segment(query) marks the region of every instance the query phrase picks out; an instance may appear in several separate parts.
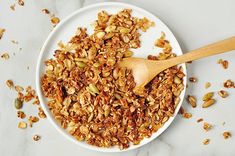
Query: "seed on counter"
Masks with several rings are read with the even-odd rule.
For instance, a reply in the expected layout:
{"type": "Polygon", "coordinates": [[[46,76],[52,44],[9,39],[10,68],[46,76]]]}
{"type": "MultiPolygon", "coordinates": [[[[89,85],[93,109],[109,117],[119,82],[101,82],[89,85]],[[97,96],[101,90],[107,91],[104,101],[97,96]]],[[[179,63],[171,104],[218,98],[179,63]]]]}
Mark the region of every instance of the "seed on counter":
{"type": "Polygon", "coordinates": [[[224,139],[227,139],[231,137],[232,136],[231,133],[226,131],[227,132],[223,132],[223,135],[224,139]]]}
{"type": "Polygon", "coordinates": [[[2,38],[4,33],[6,30],[4,28],[0,28],[0,40],[2,38]]]}
{"type": "Polygon", "coordinates": [[[21,109],[23,106],[23,101],[21,99],[17,98],[16,98],[14,102],[14,105],[16,109],[21,109]]]}
{"type": "Polygon", "coordinates": [[[204,121],[203,128],[206,132],[210,130],[211,128],[212,130],[212,125],[206,122],[205,123],[204,121]]]}
{"type": "Polygon", "coordinates": [[[213,92],[209,92],[205,94],[202,99],[203,101],[207,101],[211,99],[214,95],[214,93],[213,92]]]}
{"type": "Polygon", "coordinates": [[[9,80],[6,81],[7,88],[8,86],[11,90],[14,86],[14,85],[13,81],[9,79],[9,80]]]}
{"type": "Polygon", "coordinates": [[[211,83],[210,82],[206,82],[205,84],[205,88],[208,89],[210,86],[211,88],[211,83]]]}
{"type": "Polygon", "coordinates": [[[223,98],[225,98],[229,96],[228,92],[224,90],[220,90],[218,93],[220,97],[221,96],[223,98]]]}
{"type": "Polygon", "coordinates": [[[211,106],[212,105],[216,102],[215,99],[211,99],[207,101],[206,101],[202,104],[202,108],[206,108],[211,106]]]}
{"type": "Polygon", "coordinates": [[[38,135],[34,135],[33,138],[34,141],[38,141],[42,138],[38,135]]]}
{"type": "Polygon", "coordinates": [[[20,123],[19,121],[18,128],[22,129],[26,129],[27,127],[27,123],[26,123],[23,121],[21,121],[20,123]]]}
{"type": "Polygon", "coordinates": [[[193,83],[197,82],[197,78],[195,77],[189,77],[189,81],[193,83]]]}
{"type": "Polygon", "coordinates": [[[45,8],[46,9],[42,9],[42,12],[46,14],[50,14],[50,11],[49,10],[45,8]]]}
{"type": "Polygon", "coordinates": [[[3,53],[1,56],[2,59],[7,60],[10,58],[10,57],[8,53],[3,53]]]}
{"type": "Polygon", "coordinates": [[[23,111],[17,111],[17,117],[23,119],[27,116],[26,115],[23,111]]]}
{"type": "Polygon", "coordinates": [[[208,145],[210,141],[210,139],[205,139],[203,142],[204,145],[208,145]]]}
{"type": "Polygon", "coordinates": [[[203,121],[203,118],[199,118],[197,121],[198,123],[203,121]]]}
{"type": "Polygon", "coordinates": [[[187,99],[190,105],[194,108],[197,106],[196,101],[197,103],[195,96],[190,95],[189,94],[187,99]]]}

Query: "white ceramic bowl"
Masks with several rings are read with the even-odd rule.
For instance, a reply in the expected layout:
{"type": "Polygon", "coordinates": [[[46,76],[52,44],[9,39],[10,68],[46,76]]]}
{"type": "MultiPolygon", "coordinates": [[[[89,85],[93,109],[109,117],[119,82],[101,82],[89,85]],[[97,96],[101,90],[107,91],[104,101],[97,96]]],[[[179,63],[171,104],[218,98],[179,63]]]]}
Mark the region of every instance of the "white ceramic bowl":
{"type": "MultiPolygon", "coordinates": [[[[182,99],[175,111],[174,116],[167,121],[162,128],[161,128],[149,138],[145,138],[139,145],[132,145],[127,149],[121,150],[117,147],[107,148],[103,148],[89,145],[88,143],[78,141],[72,136],[63,129],[60,126],[54,118],[49,109],[46,103],[47,99],[43,96],[42,91],[40,85],[40,78],[45,70],[44,61],[49,58],[52,58],[54,51],[57,47],[58,40],[59,41],[67,42],[73,36],[75,32],[77,27],[88,27],[88,33],[92,32],[91,24],[95,21],[97,17],[97,13],[101,11],[101,10],[105,10],[109,13],[113,14],[123,9],[128,8],[132,9],[133,11],[132,15],[138,17],[146,17],[155,23],[156,26],[149,29],[146,33],[142,33],[141,40],[141,48],[132,50],[135,52],[134,56],[146,58],[150,54],[156,55],[160,50],[154,46],[154,41],[161,36],[161,31],[165,32],[167,40],[169,40],[173,48],[173,51],[178,55],[182,54],[179,44],[174,36],[167,26],[158,18],[152,14],[145,10],[135,6],[123,3],[111,2],[106,2],[104,3],[100,3],[88,6],[80,9],[75,12],[62,21],[56,27],[50,34],[44,44],[42,48],[38,59],[36,73],[36,87],[37,91],[42,107],[46,114],[48,119],[55,128],[68,139],[80,146],[93,150],[97,151],[106,152],[121,152],[130,150],[135,149],[148,143],[158,137],[162,132],[168,128],[177,114],[181,105],[183,100],[182,99]]],[[[181,92],[180,98],[183,99],[185,94],[185,89],[181,92]]],[[[185,64],[182,64],[185,74],[186,70],[185,64]]],[[[186,76],[184,79],[184,83],[186,86],[186,76]]]]}

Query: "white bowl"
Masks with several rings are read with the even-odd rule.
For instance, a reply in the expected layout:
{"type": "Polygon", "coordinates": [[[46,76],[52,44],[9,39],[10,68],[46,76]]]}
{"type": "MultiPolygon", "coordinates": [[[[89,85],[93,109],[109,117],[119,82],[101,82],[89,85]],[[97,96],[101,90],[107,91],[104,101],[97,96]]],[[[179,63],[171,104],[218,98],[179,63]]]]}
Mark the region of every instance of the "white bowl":
{"type": "MultiPolygon", "coordinates": [[[[132,15],[138,17],[146,17],[155,23],[156,26],[149,29],[146,33],[142,33],[141,40],[141,48],[132,50],[135,52],[134,56],[146,58],[150,54],[156,55],[160,50],[154,46],[154,41],[161,36],[161,31],[165,32],[167,40],[169,40],[173,48],[173,51],[178,55],[182,55],[182,51],[176,39],[173,34],[165,24],[158,18],[152,14],[145,10],[135,6],[129,4],[113,2],[106,2],[92,5],[82,8],[73,13],[64,20],[59,23],[56,27],[50,34],[44,44],[42,48],[38,59],[36,73],[36,88],[39,98],[42,107],[49,120],[57,130],[67,138],[78,145],[92,150],[104,152],[121,152],[130,150],[135,149],[144,145],[148,143],[158,137],[161,133],[167,129],[174,119],[178,112],[182,103],[185,93],[185,88],[182,92],[180,96],[181,100],[176,109],[173,117],[172,117],[166,122],[162,128],[161,128],[149,138],[142,140],[139,145],[130,145],[130,147],[124,150],[120,150],[118,147],[104,148],[94,146],[90,145],[85,142],[78,141],[71,135],[64,130],[54,118],[49,109],[46,103],[47,99],[43,96],[42,91],[40,85],[40,79],[45,69],[44,61],[49,58],[53,57],[54,50],[56,50],[58,41],[67,42],[74,34],[78,26],[88,28],[88,33],[92,32],[91,24],[95,21],[97,17],[97,13],[102,10],[106,10],[109,14],[110,13],[114,14],[123,9],[128,8],[132,9],[133,11],[132,15]]],[[[186,70],[185,64],[182,64],[185,74],[186,70]]],[[[186,75],[184,78],[184,84],[186,87],[186,75]]]]}

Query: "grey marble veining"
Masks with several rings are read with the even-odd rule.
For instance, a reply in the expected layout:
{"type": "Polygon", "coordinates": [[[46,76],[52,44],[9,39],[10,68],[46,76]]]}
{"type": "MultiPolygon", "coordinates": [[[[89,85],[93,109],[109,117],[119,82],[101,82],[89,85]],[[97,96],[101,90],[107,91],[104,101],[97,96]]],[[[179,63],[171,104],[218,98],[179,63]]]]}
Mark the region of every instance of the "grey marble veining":
{"type": "MultiPolygon", "coordinates": [[[[95,156],[178,156],[186,155],[195,156],[218,156],[222,155],[231,156],[235,155],[234,144],[235,146],[235,136],[227,140],[223,140],[222,132],[227,130],[235,134],[235,107],[234,103],[235,99],[235,89],[228,89],[230,95],[225,101],[216,95],[217,104],[211,109],[204,110],[200,107],[202,102],[200,98],[205,93],[209,91],[217,91],[223,88],[222,83],[227,79],[231,79],[235,81],[234,68],[235,70],[235,54],[232,52],[196,61],[188,65],[188,75],[198,77],[199,81],[195,84],[190,84],[187,90],[187,94],[192,94],[198,96],[198,108],[192,109],[185,101],[183,105],[185,109],[193,114],[192,118],[187,120],[179,116],[175,119],[171,126],[157,139],[150,143],[136,150],[123,153],[115,153],[109,154],[90,151],[78,146],[67,140],[50,124],[48,120],[42,120],[31,129],[21,130],[17,128],[18,121],[15,110],[13,106],[13,98],[17,95],[13,92],[6,88],[5,83],[6,79],[13,79],[15,83],[25,86],[32,85],[35,89],[35,82],[34,77],[37,57],[44,41],[53,28],[50,22],[49,16],[42,14],[41,10],[46,7],[57,16],[63,19],[76,10],[82,7],[99,2],[103,2],[107,0],[37,0],[25,1],[25,6],[21,7],[17,6],[14,12],[10,10],[9,6],[15,2],[12,0],[2,0],[0,3],[0,26],[5,28],[6,32],[0,42],[0,54],[6,51],[10,53],[10,59],[7,61],[0,60],[0,156],[46,156],[55,155],[59,156],[70,155],[95,156]],[[202,123],[196,123],[196,120],[202,117],[206,121],[213,124],[214,128],[209,132],[204,132],[202,128],[202,123]],[[229,69],[225,71],[216,63],[219,58],[227,59],[230,62],[229,69]],[[32,135],[39,134],[43,137],[39,142],[32,141],[32,135]],[[210,145],[205,146],[201,143],[206,137],[211,139],[210,145]],[[204,89],[204,84],[208,81],[212,82],[212,86],[209,90],[204,89]],[[9,41],[14,40],[19,41],[19,45],[14,45],[9,41]],[[224,126],[221,123],[226,122],[224,126]],[[22,48],[21,52],[18,48],[22,48]]],[[[235,22],[234,18],[235,12],[235,0],[230,0],[218,1],[212,0],[199,0],[195,1],[189,0],[179,0],[175,1],[169,0],[111,0],[113,1],[124,2],[136,5],[145,9],[153,13],[165,22],[170,28],[176,36],[185,52],[212,42],[231,36],[235,35],[235,22]]],[[[28,106],[24,109],[30,115],[36,113],[36,109],[32,106],[28,106]]]]}

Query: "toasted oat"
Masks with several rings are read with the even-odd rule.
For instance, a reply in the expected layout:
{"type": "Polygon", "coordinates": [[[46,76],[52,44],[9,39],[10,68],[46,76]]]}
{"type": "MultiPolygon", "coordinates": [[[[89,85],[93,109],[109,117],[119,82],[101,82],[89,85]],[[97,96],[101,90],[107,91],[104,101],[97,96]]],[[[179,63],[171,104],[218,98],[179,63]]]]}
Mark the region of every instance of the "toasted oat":
{"type": "Polygon", "coordinates": [[[46,14],[50,14],[50,11],[47,9],[42,9],[42,12],[46,14]]]}
{"type": "Polygon", "coordinates": [[[22,121],[18,123],[18,128],[22,129],[26,129],[27,127],[27,123],[26,123],[23,121],[22,121]]]}
{"type": "Polygon", "coordinates": [[[234,87],[234,82],[231,80],[229,79],[225,81],[224,84],[225,89],[226,88],[230,88],[234,87]]]}
{"type": "Polygon", "coordinates": [[[23,92],[24,90],[24,88],[22,86],[18,85],[16,85],[15,88],[16,91],[19,92],[23,92]]]}
{"type": "Polygon", "coordinates": [[[198,105],[196,104],[197,102],[195,96],[189,95],[188,95],[187,99],[190,105],[194,108],[198,105]]]}
{"type": "Polygon", "coordinates": [[[224,90],[221,90],[217,93],[223,98],[225,98],[229,96],[228,92],[224,90]]]}
{"type": "Polygon", "coordinates": [[[206,132],[210,130],[211,128],[212,130],[212,125],[206,122],[205,123],[204,121],[203,128],[206,132]]]}
{"type": "Polygon", "coordinates": [[[6,81],[7,88],[8,86],[11,90],[14,86],[14,85],[13,81],[9,79],[9,80],[6,81]]]}
{"type": "Polygon", "coordinates": [[[205,94],[202,99],[203,101],[207,101],[211,99],[213,99],[211,98],[215,95],[214,94],[213,92],[209,92],[205,94]]]}
{"type": "Polygon", "coordinates": [[[41,118],[46,118],[46,115],[41,107],[38,107],[38,116],[41,118]]]}
{"type": "Polygon", "coordinates": [[[6,30],[4,28],[0,28],[0,39],[3,37],[4,33],[6,30]]]}
{"type": "Polygon", "coordinates": [[[203,142],[204,145],[208,145],[210,141],[210,139],[205,139],[203,142]]]}
{"type": "Polygon", "coordinates": [[[203,118],[199,118],[197,121],[198,123],[203,121],[203,118]]]}
{"type": "Polygon", "coordinates": [[[216,100],[215,102],[215,99],[208,99],[210,100],[206,101],[202,104],[202,108],[206,108],[211,106],[211,105],[215,104],[216,100]]]}
{"type": "Polygon", "coordinates": [[[208,89],[210,86],[211,88],[211,83],[210,82],[206,82],[205,84],[205,88],[208,89]]]}
{"type": "Polygon", "coordinates": [[[33,138],[34,141],[38,141],[42,138],[38,135],[34,135],[33,138]]]}
{"type": "Polygon", "coordinates": [[[221,64],[224,69],[227,69],[229,64],[227,60],[225,60],[219,59],[218,62],[218,64],[221,64]]]}
{"type": "Polygon", "coordinates": [[[223,135],[224,139],[227,139],[231,137],[232,136],[231,133],[226,131],[227,132],[223,132],[223,135]]]}
{"type": "Polygon", "coordinates": [[[21,6],[24,6],[24,0],[18,0],[18,4],[21,6]]]}
{"type": "Polygon", "coordinates": [[[193,83],[197,82],[197,78],[195,77],[189,77],[189,81],[193,83]]]}
{"type": "Polygon", "coordinates": [[[17,111],[17,117],[23,119],[27,116],[26,115],[23,111],[17,111]]]}
{"type": "Polygon", "coordinates": [[[185,112],[185,114],[184,112],[182,116],[187,119],[191,118],[192,116],[192,114],[190,113],[185,112]]]}
{"type": "Polygon", "coordinates": [[[7,60],[10,58],[10,57],[8,53],[3,53],[1,56],[2,59],[7,60]]]}

